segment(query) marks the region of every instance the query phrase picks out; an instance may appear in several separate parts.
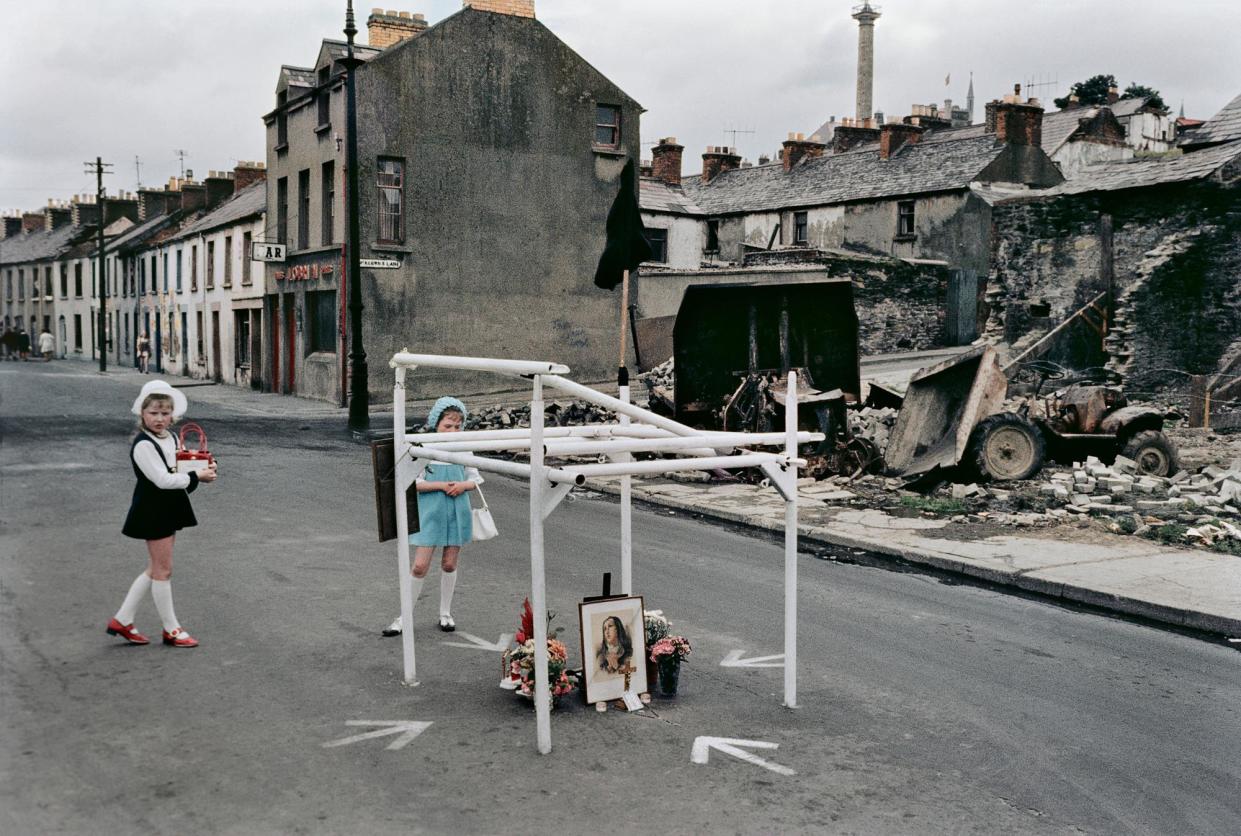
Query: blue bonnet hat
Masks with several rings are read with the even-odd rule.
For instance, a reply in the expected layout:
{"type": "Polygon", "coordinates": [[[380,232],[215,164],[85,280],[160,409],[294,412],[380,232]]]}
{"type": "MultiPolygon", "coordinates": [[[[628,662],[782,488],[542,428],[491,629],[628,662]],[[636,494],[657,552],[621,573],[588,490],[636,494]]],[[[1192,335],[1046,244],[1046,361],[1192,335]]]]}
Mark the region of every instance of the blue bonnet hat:
{"type": "Polygon", "coordinates": [[[445,396],[438,399],[434,404],[428,414],[425,429],[429,432],[434,432],[443,413],[447,410],[451,409],[461,412],[464,421],[468,416],[468,411],[463,402],[456,398],[445,396]]]}

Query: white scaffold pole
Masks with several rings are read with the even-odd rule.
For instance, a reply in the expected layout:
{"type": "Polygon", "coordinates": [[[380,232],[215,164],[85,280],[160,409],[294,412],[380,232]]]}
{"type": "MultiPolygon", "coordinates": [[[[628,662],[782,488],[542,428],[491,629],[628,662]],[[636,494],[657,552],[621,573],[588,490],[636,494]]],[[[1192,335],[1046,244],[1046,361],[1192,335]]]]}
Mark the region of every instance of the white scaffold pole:
{"type": "Polygon", "coordinates": [[[545,569],[543,503],[545,476],[543,445],[544,409],[541,374],[534,374],[530,414],[531,443],[530,448],[530,498],[531,604],[533,614],[536,728],[538,751],[543,755],[551,752],[550,713],[550,691],[548,677],[546,582],[545,569]]]}
{"type": "Polygon", "coordinates": [[[407,470],[406,458],[410,445],[406,437],[405,416],[406,401],[405,394],[406,368],[396,366],[394,392],[394,485],[396,500],[397,537],[400,607],[402,626],[403,681],[408,685],[416,684],[416,668],[414,635],[412,613],[413,609],[409,536],[409,523],[404,493],[407,487],[401,477],[407,470]]]}
{"type": "Polygon", "coordinates": [[[797,555],[798,522],[797,499],[797,425],[798,415],[797,376],[795,372],[789,372],[785,416],[785,426],[787,437],[785,454],[790,463],[793,488],[785,499],[785,582],[784,633],[785,655],[784,675],[785,707],[797,708],[797,622],[798,600],[797,555]]]}
{"type": "MultiPolygon", "coordinates": [[[[626,474],[621,477],[620,487],[621,541],[621,593],[627,596],[633,595],[632,558],[632,475],[626,474]]],[[[627,404],[630,403],[630,388],[628,384],[627,372],[622,366],[625,376],[618,388],[618,399],[627,404]]],[[[614,461],[626,462],[632,459],[631,454],[623,452],[613,456],[614,461]]],[[[629,415],[623,412],[618,415],[621,426],[628,426],[632,420],[629,415]]]]}

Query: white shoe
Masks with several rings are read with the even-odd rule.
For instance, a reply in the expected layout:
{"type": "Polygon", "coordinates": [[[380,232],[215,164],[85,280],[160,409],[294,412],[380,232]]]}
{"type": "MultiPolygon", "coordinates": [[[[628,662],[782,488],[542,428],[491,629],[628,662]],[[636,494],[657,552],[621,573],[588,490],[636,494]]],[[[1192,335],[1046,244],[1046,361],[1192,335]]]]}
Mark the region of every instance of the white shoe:
{"type": "Polygon", "coordinates": [[[384,637],[391,637],[401,635],[403,631],[401,616],[398,615],[388,626],[384,628],[381,632],[384,637]]]}

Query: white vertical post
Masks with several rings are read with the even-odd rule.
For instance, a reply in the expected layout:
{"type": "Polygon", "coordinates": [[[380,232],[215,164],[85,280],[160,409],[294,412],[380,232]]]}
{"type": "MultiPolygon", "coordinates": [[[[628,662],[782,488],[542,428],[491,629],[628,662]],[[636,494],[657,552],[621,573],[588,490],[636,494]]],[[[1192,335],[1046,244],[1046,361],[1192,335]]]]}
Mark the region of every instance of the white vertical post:
{"type": "Polygon", "coordinates": [[[416,665],[412,610],[413,606],[412,593],[409,535],[409,523],[404,493],[408,486],[402,478],[407,469],[406,458],[410,446],[406,438],[405,410],[406,406],[404,383],[407,369],[399,366],[394,369],[395,376],[394,395],[394,460],[395,464],[394,481],[397,528],[400,610],[402,622],[403,681],[408,685],[416,684],[416,665]]]}
{"type": "MultiPolygon", "coordinates": [[[[621,593],[628,596],[633,594],[632,577],[632,526],[631,475],[622,475],[620,485],[621,541],[621,593]]],[[[630,387],[626,384],[619,386],[618,396],[621,401],[630,403],[630,387]]],[[[619,413],[619,423],[623,426],[628,426],[631,421],[630,416],[624,413],[619,413]]],[[[629,453],[623,453],[613,456],[614,461],[628,461],[633,458],[629,453]]]]}
{"type": "Polygon", "coordinates": [[[550,715],[550,691],[548,677],[547,630],[547,609],[546,602],[543,505],[544,481],[544,447],[543,443],[544,409],[541,374],[534,374],[530,414],[530,498],[531,606],[533,614],[536,729],[538,750],[542,755],[551,752],[550,715]]]}
{"type": "MultiPolygon", "coordinates": [[[[785,582],[784,633],[785,655],[784,675],[785,707],[797,708],[797,547],[798,525],[797,502],[797,464],[790,464],[792,488],[785,500],[785,582]]],[[[785,410],[786,454],[791,461],[796,459],[798,407],[796,372],[789,371],[785,410]]]]}

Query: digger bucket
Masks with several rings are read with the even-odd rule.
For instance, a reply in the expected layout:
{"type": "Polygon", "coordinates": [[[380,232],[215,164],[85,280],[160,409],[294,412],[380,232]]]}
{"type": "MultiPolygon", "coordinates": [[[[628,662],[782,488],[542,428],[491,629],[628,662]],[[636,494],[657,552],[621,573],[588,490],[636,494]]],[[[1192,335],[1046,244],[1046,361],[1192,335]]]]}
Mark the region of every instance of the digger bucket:
{"type": "Polygon", "coordinates": [[[971,433],[979,421],[1000,411],[1007,391],[1007,381],[992,346],[980,346],[965,353],[921,370],[911,379],[884,457],[889,474],[904,476],[921,475],[938,467],[947,468],[959,464],[966,453],[971,433]]]}

